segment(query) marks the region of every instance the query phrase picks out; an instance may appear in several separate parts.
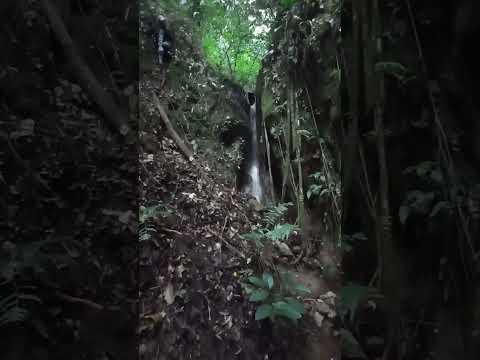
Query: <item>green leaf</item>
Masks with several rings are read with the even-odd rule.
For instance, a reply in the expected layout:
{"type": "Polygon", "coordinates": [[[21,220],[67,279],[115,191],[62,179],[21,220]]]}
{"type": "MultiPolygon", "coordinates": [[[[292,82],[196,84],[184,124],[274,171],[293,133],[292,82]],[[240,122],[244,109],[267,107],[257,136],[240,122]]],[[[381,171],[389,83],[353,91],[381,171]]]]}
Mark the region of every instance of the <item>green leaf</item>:
{"type": "Polygon", "coordinates": [[[274,302],[272,305],[274,310],[274,314],[280,316],[282,316],[288,318],[292,320],[297,320],[301,318],[303,314],[298,311],[296,306],[288,303],[284,301],[277,301],[279,302],[274,302]]]}
{"type": "Polygon", "coordinates": [[[274,282],[273,277],[270,273],[266,272],[264,272],[262,276],[263,281],[268,289],[272,289],[273,285],[274,282]]]}
{"type": "Polygon", "coordinates": [[[272,305],[270,304],[263,304],[258,307],[255,313],[255,320],[259,321],[272,316],[274,310],[272,305]]]}
{"type": "Polygon", "coordinates": [[[299,301],[293,298],[289,297],[285,298],[285,300],[289,305],[290,305],[299,313],[303,315],[305,311],[304,304],[299,301]]]}
{"type": "Polygon", "coordinates": [[[432,217],[434,217],[437,213],[443,209],[449,209],[450,207],[450,203],[446,201],[440,201],[434,206],[429,216],[432,217]]]}
{"type": "Polygon", "coordinates": [[[275,241],[283,241],[287,239],[292,231],[297,228],[296,227],[296,226],[291,224],[285,223],[287,224],[279,224],[275,225],[274,229],[268,232],[266,235],[270,240],[275,241]]]}
{"type": "Polygon", "coordinates": [[[250,276],[248,279],[250,283],[257,286],[261,288],[265,288],[265,284],[266,284],[263,280],[259,278],[254,276],[250,276]]]}
{"type": "Polygon", "coordinates": [[[295,283],[293,286],[294,292],[304,295],[302,294],[310,294],[311,292],[312,291],[303,285],[304,284],[299,283],[295,283]]]}
{"type": "Polygon", "coordinates": [[[280,4],[284,10],[286,10],[290,8],[295,4],[296,0],[280,0],[280,4]]]}
{"type": "Polygon", "coordinates": [[[258,289],[254,291],[253,291],[250,296],[249,299],[250,301],[255,302],[259,302],[264,300],[268,298],[269,294],[269,293],[267,290],[263,289],[258,289]]]}
{"type": "Polygon", "coordinates": [[[432,169],[435,165],[435,163],[431,161],[426,161],[419,163],[416,167],[416,172],[419,177],[424,177],[428,172],[432,170],[432,169]]]}
{"type": "Polygon", "coordinates": [[[255,290],[255,289],[246,284],[242,284],[243,286],[243,288],[246,294],[249,295],[255,290]]]}

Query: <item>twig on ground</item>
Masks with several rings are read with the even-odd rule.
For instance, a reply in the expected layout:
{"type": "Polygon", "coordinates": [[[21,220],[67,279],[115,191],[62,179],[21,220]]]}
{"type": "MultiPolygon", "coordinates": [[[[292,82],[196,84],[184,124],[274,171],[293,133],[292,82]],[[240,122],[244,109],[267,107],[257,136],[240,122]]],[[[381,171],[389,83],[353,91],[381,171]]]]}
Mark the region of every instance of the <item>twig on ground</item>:
{"type": "Polygon", "coordinates": [[[169,233],[172,233],[178,235],[182,235],[184,234],[176,230],[167,228],[161,228],[161,232],[162,231],[169,233]]]}
{"type": "Polygon", "coordinates": [[[120,306],[105,306],[97,303],[91,300],[72,296],[56,290],[55,295],[58,297],[68,302],[73,303],[77,303],[82,304],[99,311],[107,309],[110,310],[120,310],[120,306]]]}
{"type": "MultiPolygon", "coordinates": [[[[245,259],[247,258],[245,254],[244,254],[239,250],[232,245],[219,234],[216,232],[212,230],[207,228],[206,230],[211,234],[218,238],[220,240],[232,251],[238,255],[242,258],[245,259]]],[[[236,235],[236,232],[232,237],[236,235]]]]}

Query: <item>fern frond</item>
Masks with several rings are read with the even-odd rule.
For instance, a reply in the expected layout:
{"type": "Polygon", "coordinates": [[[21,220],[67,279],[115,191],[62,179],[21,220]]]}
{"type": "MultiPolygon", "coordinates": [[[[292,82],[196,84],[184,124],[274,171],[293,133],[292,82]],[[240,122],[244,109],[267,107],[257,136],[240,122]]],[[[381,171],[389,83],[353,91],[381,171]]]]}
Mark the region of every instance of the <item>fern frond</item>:
{"type": "Polygon", "coordinates": [[[288,207],[293,205],[294,204],[290,202],[288,203],[280,203],[277,205],[268,209],[265,214],[265,222],[268,227],[272,227],[274,226],[283,220],[285,215],[288,210],[288,207]]]}
{"type": "Polygon", "coordinates": [[[267,231],[266,237],[273,241],[283,241],[287,240],[290,235],[297,227],[294,225],[286,223],[287,224],[276,224],[274,228],[268,232],[267,231]]]}
{"type": "Polygon", "coordinates": [[[21,322],[25,320],[28,314],[28,310],[24,308],[19,305],[19,296],[17,293],[13,293],[0,300],[0,328],[8,324],[16,322],[21,322]]]}

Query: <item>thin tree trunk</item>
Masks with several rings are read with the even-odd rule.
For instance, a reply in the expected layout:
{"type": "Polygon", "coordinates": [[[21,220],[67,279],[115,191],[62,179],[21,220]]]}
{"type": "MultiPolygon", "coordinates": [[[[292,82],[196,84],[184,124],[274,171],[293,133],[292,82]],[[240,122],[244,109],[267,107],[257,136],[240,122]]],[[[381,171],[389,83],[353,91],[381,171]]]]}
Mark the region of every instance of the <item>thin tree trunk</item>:
{"type": "Polygon", "coordinates": [[[293,101],[294,105],[294,116],[295,130],[294,135],[296,139],[296,148],[297,170],[298,181],[297,194],[297,201],[298,223],[300,228],[303,229],[304,221],[304,203],[303,180],[303,172],[301,159],[302,153],[302,145],[301,136],[298,132],[300,125],[300,119],[298,115],[298,102],[294,97],[293,101]]]}
{"type": "Polygon", "coordinates": [[[284,136],[285,136],[286,149],[285,150],[285,157],[283,177],[282,186],[281,201],[283,202],[285,198],[287,185],[290,175],[291,148],[291,115],[292,117],[291,110],[291,91],[288,87],[287,94],[287,118],[285,132],[284,136]]]}
{"type": "Polygon", "coordinates": [[[275,192],[273,180],[272,167],[271,161],[270,144],[269,142],[267,130],[265,125],[265,121],[262,121],[264,130],[265,142],[267,157],[269,176],[270,181],[271,191],[272,202],[275,203],[275,192]]]}

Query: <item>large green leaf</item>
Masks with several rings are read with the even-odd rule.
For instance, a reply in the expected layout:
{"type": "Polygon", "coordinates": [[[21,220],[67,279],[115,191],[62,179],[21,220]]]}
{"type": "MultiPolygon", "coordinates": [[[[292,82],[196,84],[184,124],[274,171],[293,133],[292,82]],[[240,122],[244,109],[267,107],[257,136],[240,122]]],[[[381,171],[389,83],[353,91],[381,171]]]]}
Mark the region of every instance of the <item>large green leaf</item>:
{"type": "Polygon", "coordinates": [[[311,290],[303,285],[303,284],[297,282],[293,284],[293,288],[294,292],[300,294],[298,295],[303,295],[310,294],[311,292],[311,290]]]}
{"type": "Polygon", "coordinates": [[[288,297],[284,300],[290,305],[299,313],[303,315],[305,311],[303,303],[302,303],[294,298],[288,297]]]}
{"type": "Polygon", "coordinates": [[[274,314],[280,316],[282,316],[288,318],[292,320],[297,320],[301,318],[302,317],[302,313],[298,311],[298,307],[293,304],[288,303],[284,301],[279,301],[272,304],[274,310],[274,314]]]}
{"type": "Polygon", "coordinates": [[[259,302],[267,299],[269,295],[269,293],[267,290],[263,289],[258,289],[254,291],[253,291],[250,296],[249,299],[250,301],[255,302],[259,302]]]}
{"type": "Polygon", "coordinates": [[[272,316],[273,314],[273,306],[270,304],[264,304],[260,306],[259,306],[256,311],[255,314],[255,320],[261,320],[272,316]]]}
{"type": "Polygon", "coordinates": [[[250,276],[248,279],[250,283],[257,286],[261,288],[265,288],[266,283],[261,279],[255,276],[250,276]]]}

